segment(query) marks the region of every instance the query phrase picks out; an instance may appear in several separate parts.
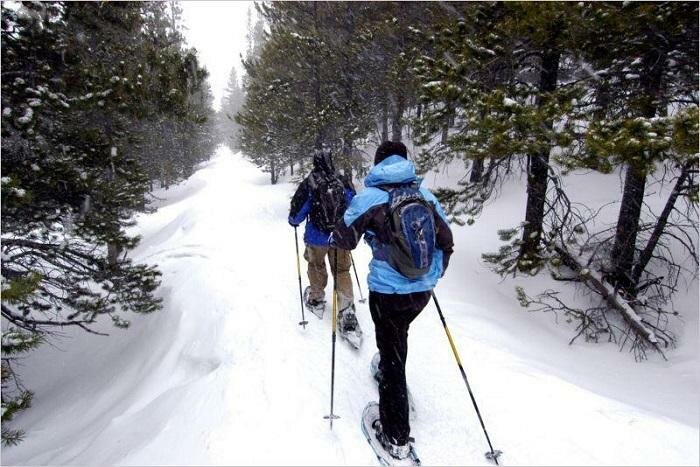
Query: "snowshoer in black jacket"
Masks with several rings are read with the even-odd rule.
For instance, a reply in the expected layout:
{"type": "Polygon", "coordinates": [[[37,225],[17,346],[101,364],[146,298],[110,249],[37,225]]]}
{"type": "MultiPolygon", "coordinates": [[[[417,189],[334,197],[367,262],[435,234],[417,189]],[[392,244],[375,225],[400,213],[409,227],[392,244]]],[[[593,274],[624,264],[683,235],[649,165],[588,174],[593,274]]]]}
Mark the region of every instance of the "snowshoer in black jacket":
{"type": "Polygon", "coordinates": [[[378,366],[379,394],[379,407],[369,404],[362,419],[372,418],[369,423],[381,445],[393,458],[406,459],[412,451],[409,441],[410,425],[405,370],[409,326],[427,304],[431,296],[431,291],[446,271],[453,248],[453,237],[445,214],[434,194],[420,186],[413,164],[407,160],[407,149],[402,143],[386,141],[376,150],[375,163],[365,180],[366,189],[356,195],[331,236],[331,245],[343,249],[353,250],[363,235],[372,249],[373,256],[368,279],[370,292],[369,305],[375,329],[380,361],[378,366]]]}

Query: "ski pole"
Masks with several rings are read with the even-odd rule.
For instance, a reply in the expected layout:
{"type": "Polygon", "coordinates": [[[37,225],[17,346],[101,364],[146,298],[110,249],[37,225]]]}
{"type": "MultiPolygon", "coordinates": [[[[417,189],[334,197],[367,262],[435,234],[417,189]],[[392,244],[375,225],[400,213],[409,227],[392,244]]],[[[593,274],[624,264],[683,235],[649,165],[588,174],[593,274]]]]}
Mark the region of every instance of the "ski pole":
{"type": "Polygon", "coordinates": [[[359,292],[361,297],[359,301],[360,303],[364,303],[367,301],[366,300],[363,296],[361,287],[359,279],[352,254],[350,254],[352,266],[358,287],[359,292]]]}
{"type": "Polygon", "coordinates": [[[305,325],[309,323],[305,319],[302,288],[299,251],[297,230],[297,226],[294,226],[295,241],[296,253],[296,259],[298,275],[299,292],[302,320],[297,324],[301,325],[305,329],[305,325]]]}
{"type": "Polygon", "coordinates": [[[337,307],[337,279],[338,249],[336,248],[333,250],[335,253],[333,274],[334,278],[333,300],[332,313],[332,355],[331,378],[330,414],[323,417],[330,420],[330,428],[332,431],[333,425],[333,420],[339,418],[338,416],[334,415],[334,385],[335,363],[336,335],[337,307]]]}
{"type": "Polygon", "coordinates": [[[466,373],[463,367],[455,345],[434,291],[430,291],[435,304],[454,355],[458,365],[459,369],[468,391],[483,431],[489,446],[490,451],[485,454],[486,459],[494,461],[498,466],[498,458],[502,453],[502,451],[493,449],[491,442],[474,396],[468,381],[466,373]]]}

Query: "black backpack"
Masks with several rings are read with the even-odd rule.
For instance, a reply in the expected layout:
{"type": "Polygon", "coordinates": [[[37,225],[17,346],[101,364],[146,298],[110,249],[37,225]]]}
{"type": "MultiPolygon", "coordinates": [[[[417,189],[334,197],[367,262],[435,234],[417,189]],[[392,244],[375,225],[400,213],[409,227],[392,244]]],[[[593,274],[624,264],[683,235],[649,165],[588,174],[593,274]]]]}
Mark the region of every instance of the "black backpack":
{"type": "Polygon", "coordinates": [[[347,207],[345,192],[345,186],[341,179],[335,174],[319,173],[312,173],[309,177],[309,186],[311,194],[311,208],[309,216],[312,223],[320,230],[325,233],[329,233],[333,231],[337,222],[341,219],[347,207]]]}
{"type": "Polygon", "coordinates": [[[416,186],[412,185],[404,185],[393,187],[382,187],[389,195],[386,223],[390,239],[388,261],[393,268],[409,279],[417,279],[429,272],[433,262],[436,240],[436,229],[433,206],[430,202],[425,199],[416,186]]]}

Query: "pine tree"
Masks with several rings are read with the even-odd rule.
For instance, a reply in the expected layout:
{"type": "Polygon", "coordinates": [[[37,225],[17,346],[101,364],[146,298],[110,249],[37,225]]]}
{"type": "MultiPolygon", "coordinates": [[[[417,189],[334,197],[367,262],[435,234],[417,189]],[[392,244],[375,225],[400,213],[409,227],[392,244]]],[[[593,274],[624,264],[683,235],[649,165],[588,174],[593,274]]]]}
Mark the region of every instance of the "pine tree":
{"type": "MultiPolygon", "coordinates": [[[[538,270],[543,243],[543,227],[550,169],[550,152],[556,147],[565,150],[572,144],[575,132],[572,123],[577,116],[574,104],[584,91],[571,78],[576,72],[575,45],[572,41],[571,29],[579,20],[576,5],[552,3],[465,4],[462,18],[443,27],[435,36],[436,52],[423,58],[416,68],[422,84],[422,102],[428,107],[418,123],[419,141],[425,144],[431,142],[437,133],[443,133],[438,154],[445,160],[460,154],[467,160],[472,160],[472,178],[462,184],[462,191],[445,190],[441,194],[457,218],[465,216],[470,223],[493,192],[499,171],[509,170],[512,162],[524,158],[527,176],[527,200],[522,232],[514,255],[499,255],[497,259],[504,262],[505,269],[538,270]],[[445,134],[445,122],[451,120],[456,126],[450,135],[445,134]],[[486,177],[482,180],[483,162],[486,157],[490,159],[486,177]]],[[[423,168],[433,160],[429,149],[421,156],[423,168]]]]}
{"type": "Polygon", "coordinates": [[[22,432],[5,426],[14,413],[28,406],[32,394],[22,387],[11,363],[16,353],[30,350],[61,327],[74,327],[98,334],[93,325],[103,316],[120,328],[129,327],[128,313],[150,313],[160,308],[160,300],[153,294],[159,283],[159,272],[153,267],[133,263],[126,254],[139,240],[125,231],[133,222],[133,214],[146,208],[152,168],[163,167],[163,154],[175,154],[168,168],[185,177],[196,163],[209,156],[214,139],[206,121],[211,111],[211,95],[206,85],[206,72],[198,66],[195,51],[185,51],[177,26],[178,7],[163,3],[71,3],[33,2],[12,7],[2,6],[2,204],[2,316],[4,321],[2,374],[3,388],[3,441],[18,442],[22,432]],[[180,139],[160,132],[166,126],[171,126],[180,139]]]}
{"type": "Polygon", "coordinates": [[[240,85],[236,69],[234,66],[231,70],[227,84],[221,102],[221,108],[218,115],[219,129],[225,142],[234,150],[239,149],[239,126],[235,121],[235,117],[243,105],[245,98],[244,92],[240,85]]]}
{"type": "MultiPolygon", "coordinates": [[[[613,245],[610,254],[610,279],[633,297],[654,246],[648,244],[641,264],[637,259],[638,242],[647,178],[665,163],[681,178],[691,178],[690,174],[697,171],[698,6],[692,2],[668,3],[596,4],[586,5],[585,12],[594,28],[590,29],[582,53],[595,69],[596,117],[586,135],[587,151],[580,157],[569,160],[571,165],[589,167],[608,172],[621,165],[625,167],[624,187],[613,245]]],[[[691,194],[692,188],[684,192],[691,194]]]]}
{"type": "Polygon", "coordinates": [[[385,129],[388,133],[389,112],[392,116],[394,139],[400,139],[405,125],[405,117],[414,102],[413,79],[409,72],[418,38],[410,30],[410,24],[438,7],[424,4],[407,5],[387,4],[294,2],[263,5],[260,10],[269,25],[270,33],[258,56],[246,62],[247,78],[245,84],[247,101],[239,115],[239,122],[242,126],[242,142],[245,152],[271,173],[271,179],[276,180],[275,172],[307,157],[314,147],[327,146],[336,154],[337,165],[348,173],[362,170],[362,161],[355,148],[365,143],[375,130],[378,114],[386,110],[385,129]]]}

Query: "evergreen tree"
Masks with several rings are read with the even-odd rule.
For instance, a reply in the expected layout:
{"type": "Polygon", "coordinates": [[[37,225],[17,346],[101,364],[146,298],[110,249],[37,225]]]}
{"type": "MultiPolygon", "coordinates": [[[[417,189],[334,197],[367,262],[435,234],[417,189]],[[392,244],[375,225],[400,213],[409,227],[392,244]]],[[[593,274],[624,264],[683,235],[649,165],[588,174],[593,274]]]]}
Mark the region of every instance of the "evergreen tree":
{"type": "Polygon", "coordinates": [[[585,13],[595,27],[582,33],[589,33],[581,52],[595,69],[595,118],[586,135],[587,150],[567,162],[572,166],[590,167],[607,172],[624,165],[625,175],[623,193],[610,258],[609,274],[612,282],[634,296],[655,245],[648,245],[641,257],[637,255],[642,210],[647,180],[659,167],[666,166],[681,180],[681,187],[690,182],[685,196],[692,196],[692,172],[697,172],[698,7],[696,3],[673,2],[669,3],[593,4],[585,6],[585,13]]]}
{"type": "Polygon", "coordinates": [[[271,179],[276,180],[275,172],[308,156],[314,147],[329,146],[337,156],[337,163],[349,176],[351,171],[362,171],[362,161],[355,148],[365,143],[374,131],[378,114],[385,112],[384,132],[388,133],[388,113],[392,113],[394,139],[401,139],[406,114],[413,104],[413,80],[408,71],[418,39],[408,26],[438,7],[426,4],[397,5],[393,4],[292,2],[263,5],[260,10],[269,25],[270,33],[258,56],[246,61],[247,79],[245,85],[247,100],[238,118],[242,126],[242,142],[245,152],[272,174],[271,179]]]}
{"type": "Polygon", "coordinates": [[[222,136],[224,141],[234,150],[239,149],[239,127],[235,120],[235,117],[243,105],[245,98],[244,92],[240,85],[235,66],[231,70],[227,84],[221,102],[221,108],[218,115],[219,128],[218,129],[222,136]]]}
{"type": "MultiPolygon", "coordinates": [[[[448,159],[460,153],[466,160],[472,160],[473,179],[462,184],[462,192],[448,191],[441,193],[456,218],[466,214],[469,222],[493,191],[494,173],[505,163],[509,167],[513,158],[524,158],[527,176],[527,201],[521,237],[514,256],[501,254],[497,259],[507,271],[515,267],[529,271],[538,268],[543,241],[543,227],[550,169],[550,154],[553,148],[567,149],[573,142],[576,113],[574,104],[583,91],[572,77],[576,74],[575,45],[572,41],[571,29],[579,20],[576,5],[553,3],[466,4],[462,18],[443,27],[436,35],[436,53],[421,60],[416,70],[422,82],[422,101],[429,107],[417,125],[421,143],[429,143],[437,133],[444,132],[445,121],[452,120],[456,127],[449,136],[445,136],[440,140],[448,159]],[[490,158],[487,184],[480,183],[484,157],[490,158]]],[[[432,159],[432,153],[426,152],[422,157],[424,168],[432,159]]]]}
{"type": "Polygon", "coordinates": [[[163,155],[174,154],[169,168],[184,178],[198,161],[209,155],[214,140],[206,120],[211,111],[211,96],[205,82],[206,72],[198,66],[195,51],[184,51],[182,37],[177,30],[178,7],[164,3],[76,3],[33,2],[14,6],[2,5],[2,218],[2,315],[3,319],[2,366],[3,442],[17,442],[22,432],[5,426],[13,414],[29,405],[31,393],[23,387],[11,364],[16,354],[28,351],[61,327],[76,327],[98,334],[93,325],[104,315],[117,327],[129,327],[128,313],[150,313],[160,308],[160,300],[154,294],[160,274],[155,268],[133,263],[126,254],[139,240],[125,231],[133,222],[133,214],[146,208],[146,197],[154,168],[163,167],[163,155]],[[178,139],[161,130],[169,126],[178,139]]]}

